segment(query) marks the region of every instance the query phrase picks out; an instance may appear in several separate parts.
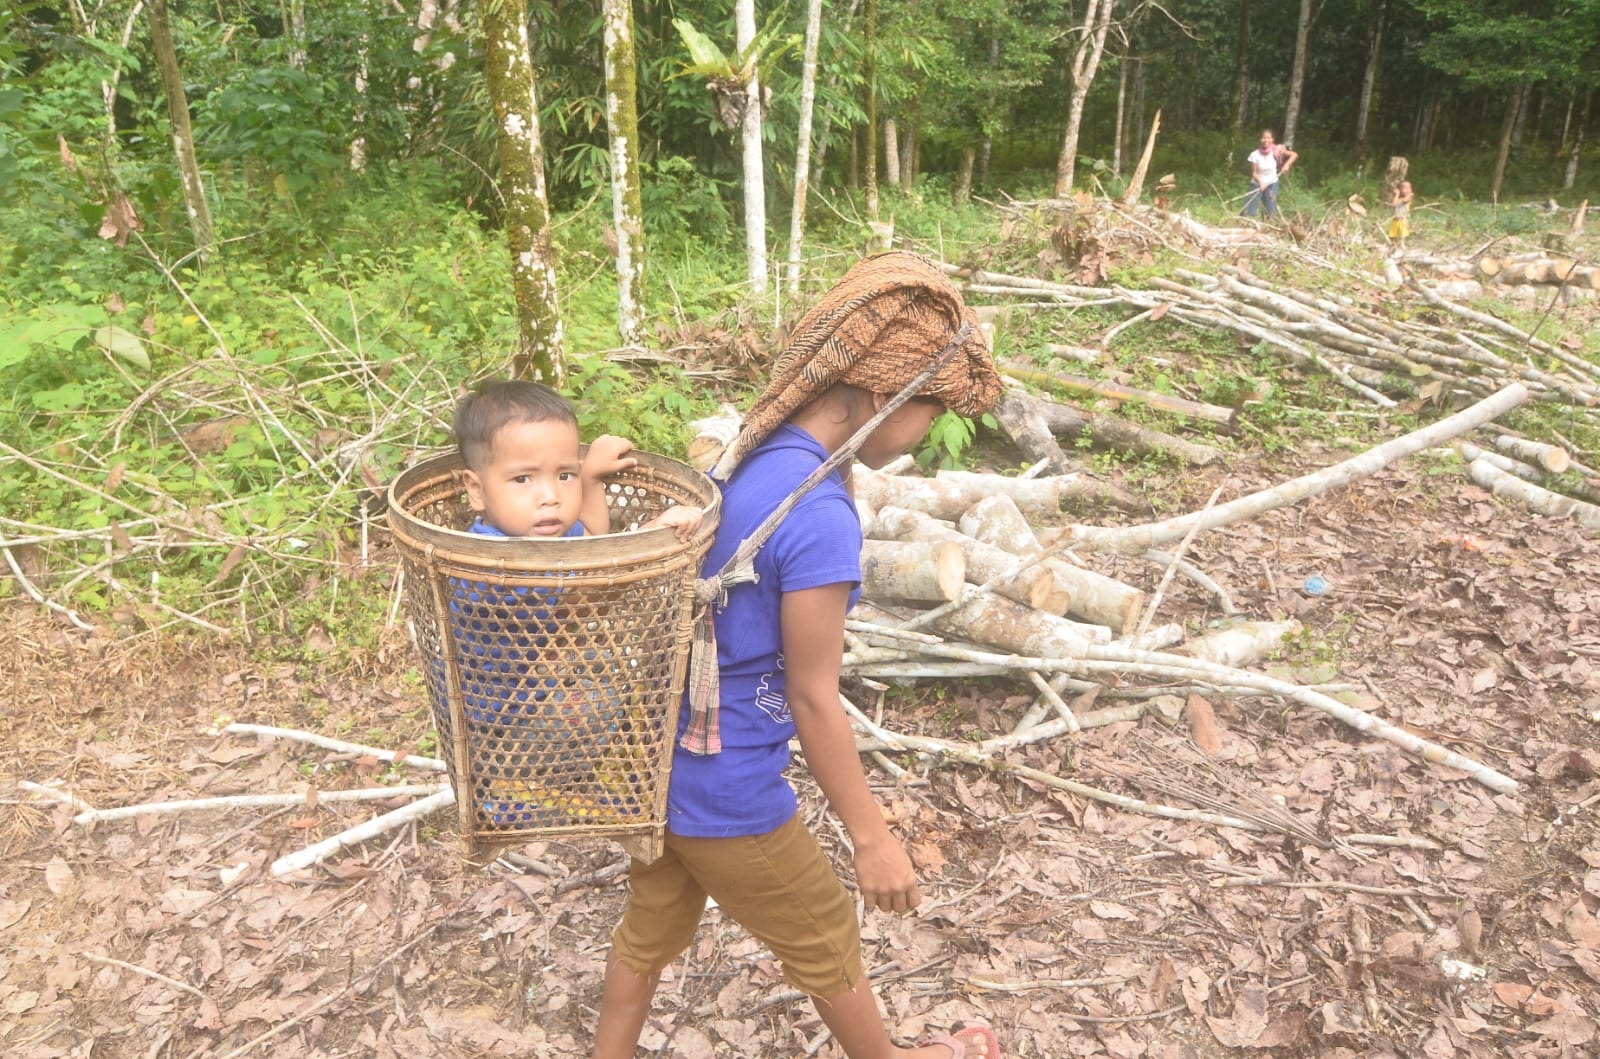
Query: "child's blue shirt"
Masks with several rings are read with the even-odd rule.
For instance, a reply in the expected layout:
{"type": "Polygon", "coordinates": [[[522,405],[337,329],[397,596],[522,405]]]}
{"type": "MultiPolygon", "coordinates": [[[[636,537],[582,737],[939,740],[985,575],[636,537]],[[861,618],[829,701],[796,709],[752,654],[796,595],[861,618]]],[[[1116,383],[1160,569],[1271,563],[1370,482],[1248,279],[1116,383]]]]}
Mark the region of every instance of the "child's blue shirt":
{"type": "MultiPolygon", "coordinates": [[[[560,595],[558,588],[497,585],[451,577],[452,599],[450,605],[462,682],[463,702],[469,720],[484,721],[529,712],[560,684],[553,676],[529,678],[541,650],[548,645],[548,633],[555,631],[550,611],[560,595]]],[[[477,535],[505,538],[511,536],[478,518],[467,532],[477,535]]],[[[581,520],[562,536],[579,537],[586,535],[581,520]]]]}
{"type": "MultiPolygon", "coordinates": [[[[788,742],[796,733],[787,701],[780,619],[782,593],[842,583],[851,585],[848,607],[853,607],[859,595],[862,533],[856,507],[837,472],[805,496],[756,554],[757,583],[733,586],[715,616],[720,682],[720,754],[694,755],[676,746],[668,798],[668,827],[676,834],[698,837],[727,837],[765,834],[786,822],[797,810],[796,796],[783,774],[789,762],[788,742]]],[[[720,524],[702,570],[705,577],[716,573],[739,545],[829,454],[805,431],[786,423],[743,460],[723,490],[720,524]]],[[[680,715],[679,735],[688,722],[687,704],[680,715]]]]}

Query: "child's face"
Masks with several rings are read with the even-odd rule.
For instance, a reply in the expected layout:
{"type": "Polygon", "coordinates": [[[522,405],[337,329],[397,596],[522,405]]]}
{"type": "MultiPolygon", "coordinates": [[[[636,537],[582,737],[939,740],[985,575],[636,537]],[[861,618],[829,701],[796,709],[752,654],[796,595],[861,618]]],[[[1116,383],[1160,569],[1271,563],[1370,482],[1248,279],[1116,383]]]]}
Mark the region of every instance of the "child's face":
{"type": "Polygon", "coordinates": [[[489,460],[478,470],[468,469],[463,476],[472,507],[488,523],[510,536],[558,537],[566,533],[580,517],[582,490],[579,432],[573,423],[549,420],[512,422],[494,434],[489,460]]]}

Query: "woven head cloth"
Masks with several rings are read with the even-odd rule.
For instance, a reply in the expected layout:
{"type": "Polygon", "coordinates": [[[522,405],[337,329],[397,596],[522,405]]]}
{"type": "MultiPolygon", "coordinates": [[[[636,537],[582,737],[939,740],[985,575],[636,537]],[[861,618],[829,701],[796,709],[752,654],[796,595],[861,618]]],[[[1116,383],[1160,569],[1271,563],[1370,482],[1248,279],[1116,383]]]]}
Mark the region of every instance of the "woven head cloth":
{"type": "Polygon", "coordinates": [[[903,389],[949,344],[965,319],[971,322],[970,337],[951,362],[924,387],[920,395],[935,398],[960,415],[974,417],[989,411],[1001,397],[1002,383],[990,357],[986,339],[955,287],[934,264],[910,252],[890,251],[859,261],[802,319],[776,363],[767,389],[744,416],[740,433],[712,470],[712,478],[726,481],[740,461],[792,415],[839,382],[874,393],[892,395],[903,389]]]}

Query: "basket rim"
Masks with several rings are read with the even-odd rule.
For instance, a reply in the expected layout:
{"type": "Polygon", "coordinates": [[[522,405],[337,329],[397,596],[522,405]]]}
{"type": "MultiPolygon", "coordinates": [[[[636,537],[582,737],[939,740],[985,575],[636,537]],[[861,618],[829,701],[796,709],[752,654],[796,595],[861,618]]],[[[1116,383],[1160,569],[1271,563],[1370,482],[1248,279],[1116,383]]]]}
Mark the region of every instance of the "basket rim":
{"type": "Polygon", "coordinates": [[[680,480],[706,498],[702,526],[690,542],[680,541],[670,527],[569,538],[493,537],[445,527],[418,517],[406,507],[406,501],[419,491],[449,476],[458,481],[465,465],[458,451],[449,451],[418,462],[396,476],[386,490],[387,516],[392,532],[419,550],[443,552],[457,562],[481,562],[497,568],[609,567],[658,560],[707,547],[719,521],[721,493],[709,477],[681,461],[635,448],[628,454],[639,461],[629,472],[680,480]]]}

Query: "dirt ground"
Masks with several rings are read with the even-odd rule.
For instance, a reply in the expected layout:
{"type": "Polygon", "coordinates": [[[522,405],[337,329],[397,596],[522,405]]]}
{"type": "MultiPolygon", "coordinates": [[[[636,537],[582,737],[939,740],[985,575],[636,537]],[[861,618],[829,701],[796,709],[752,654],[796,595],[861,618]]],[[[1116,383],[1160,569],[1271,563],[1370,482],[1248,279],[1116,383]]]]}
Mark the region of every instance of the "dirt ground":
{"type": "MultiPolygon", "coordinates": [[[[1411,1056],[1597,1056],[1600,934],[1600,540],[1496,502],[1460,475],[1418,459],[1297,507],[1197,538],[1190,553],[1252,618],[1297,617],[1307,629],[1269,670],[1299,680],[1349,683],[1365,709],[1508,773],[1521,789],[1503,796],[1312,711],[1274,699],[1213,696],[1222,745],[1202,769],[1181,764],[1190,736],[1148,717],[1019,751],[1014,760],[1102,788],[1179,806],[1192,803],[1157,786],[1185,776],[1228,814],[1267,802],[1289,812],[1320,841],[1137,814],[970,768],[941,767],[921,785],[897,786],[879,771],[882,799],[918,861],[926,900],[914,916],[866,918],[867,958],[895,1033],[908,1042],[959,1019],[984,1018],[999,1029],[1006,1057],[1411,1056]],[[1312,574],[1330,585],[1320,598],[1300,591],[1312,574]]],[[[427,730],[408,646],[396,630],[378,650],[322,663],[270,664],[229,643],[122,646],[85,637],[21,607],[0,627],[0,781],[0,1052],[19,1058],[579,1056],[587,1049],[610,932],[625,897],[624,857],[608,844],[530,844],[516,863],[464,870],[448,813],[333,859],[292,882],[272,879],[270,861],[370,815],[349,804],[142,816],[88,827],[18,781],[55,784],[97,807],[210,795],[328,790],[431,777],[379,774],[374,762],[299,745],[217,733],[229,719],[284,725],[411,749],[427,730]]],[[[693,948],[664,980],[640,1054],[692,1057],[840,1054],[761,947],[711,911],[693,948]]],[[[1006,731],[1032,700],[1026,684],[993,681],[889,695],[885,722],[896,730],[979,737],[1006,731]]],[[[1310,451],[1192,476],[1201,499],[1225,480],[1229,497],[1342,457],[1310,451]]],[[[1177,579],[1159,615],[1197,628],[1216,617],[1209,596],[1177,579]]],[[[814,788],[796,775],[810,822],[844,866],[849,860],[814,788]]],[[[1118,572],[1152,589],[1160,569],[1128,564],[1118,572]]]]}

